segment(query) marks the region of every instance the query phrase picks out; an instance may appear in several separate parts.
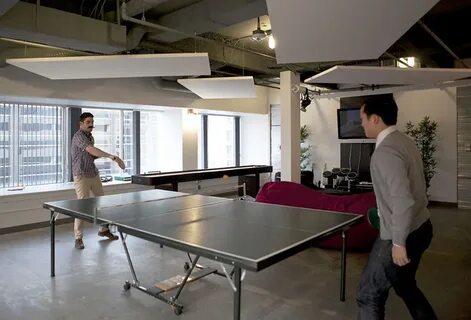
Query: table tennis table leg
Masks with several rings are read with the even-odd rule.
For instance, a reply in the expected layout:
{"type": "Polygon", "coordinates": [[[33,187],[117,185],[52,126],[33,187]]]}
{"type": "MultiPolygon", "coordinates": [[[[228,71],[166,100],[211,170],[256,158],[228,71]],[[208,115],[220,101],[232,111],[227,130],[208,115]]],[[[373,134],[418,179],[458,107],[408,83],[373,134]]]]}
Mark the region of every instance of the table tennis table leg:
{"type": "Polygon", "coordinates": [[[197,264],[198,260],[199,260],[200,256],[196,256],[194,260],[192,262],[191,268],[187,270],[185,276],[178,289],[177,293],[173,296],[173,301],[175,301],[176,302],[183,289],[183,288],[187,282],[189,277],[197,264]]]}
{"type": "Polygon", "coordinates": [[[341,263],[341,273],[340,294],[340,301],[344,302],[345,300],[345,296],[346,276],[346,230],[342,230],[342,242],[341,263]]]}
{"type": "Polygon", "coordinates": [[[233,319],[236,320],[240,320],[241,294],[241,268],[239,267],[235,267],[234,270],[234,276],[233,278],[235,287],[234,296],[234,308],[233,319]]]}
{"type": "Polygon", "coordinates": [[[51,268],[50,273],[51,271],[51,277],[55,277],[55,213],[52,209],[50,213],[51,214],[50,221],[50,227],[51,249],[50,253],[51,257],[51,268]]]}
{"type": "Polygon", "coordinates": [[[135,271],[129,252],[126,242],[125,237],[124,237],[122,232],[120,230],[119,233],[122,243],[127,259],[128,263],[129,266],[132,274],[133,280],[135,284],[138,284],[139,282],[136,275],[135,271]]]}

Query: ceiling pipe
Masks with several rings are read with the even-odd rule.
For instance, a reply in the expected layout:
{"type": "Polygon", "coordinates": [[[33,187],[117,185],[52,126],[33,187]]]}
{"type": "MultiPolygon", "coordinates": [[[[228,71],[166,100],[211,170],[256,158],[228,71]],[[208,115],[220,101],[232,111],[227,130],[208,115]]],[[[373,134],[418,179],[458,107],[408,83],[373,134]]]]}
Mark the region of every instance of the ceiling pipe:
{"type": "Polygon", "coordinates": [[[437,35],[420,20],[417,23],[444,48],[447,52],[462,64],[465,68],[469,68],[469,66],[451,50],[437,35]]]}
{"type": "Polygon", "coordinates": [[[174,29],[161,25],[133,18],[127,15],[126,8],[126,3],[123,3],[121,7],[121,16],[122,20],[128,21],[137,24],[162,31],[171,32],[182,35],[186,37],[195,39],[209,43],[215,43],[219,45],[241,51],[264,57],[269,59],[276,60],[276,58],[272,56],[248,49],[235,46],[222,42],[207,38],[191,34],[174,29]]]}

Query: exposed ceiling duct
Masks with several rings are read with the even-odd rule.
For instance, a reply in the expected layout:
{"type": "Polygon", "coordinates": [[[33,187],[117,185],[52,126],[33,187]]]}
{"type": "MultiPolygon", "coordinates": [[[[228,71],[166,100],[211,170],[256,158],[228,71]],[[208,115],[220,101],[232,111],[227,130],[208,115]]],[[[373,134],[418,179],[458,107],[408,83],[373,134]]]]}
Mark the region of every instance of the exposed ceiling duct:
{"type": "Polygon", "coordinates": [[[135,16],[139,14],[143,14],[146,11],[168,1],[169,0],[131,0],[127,2],[128,14],[131,16],[135,16]]]}
{"type": "Polygon", "coordinates": [[[81,16],[67,12],[23,2],[19,2],[0,18],[0,36],[12,39],[27,41],[52,46],[77,50],[87,52],[102,53],[107,54],[119,52],[126,50],[126,27],[111,23],[81,16]]]}
{"type": "MultiPolygon", "coordinates": [[[[229,1],[213,0],[204,0],[160,17],[154,22],[168,27],[174,29],[180,30],[188,34],[200,34],[210,32],[215,32],[225,27],[253,18],[267,14],[266,0],[233,0],[229,1]]],[[[163,31],[158,33],[154,33],[151,37],[155,40],[167,42],[174,42],[186,38],[185,34],[177,34],[173,32],[163,31]]]]}

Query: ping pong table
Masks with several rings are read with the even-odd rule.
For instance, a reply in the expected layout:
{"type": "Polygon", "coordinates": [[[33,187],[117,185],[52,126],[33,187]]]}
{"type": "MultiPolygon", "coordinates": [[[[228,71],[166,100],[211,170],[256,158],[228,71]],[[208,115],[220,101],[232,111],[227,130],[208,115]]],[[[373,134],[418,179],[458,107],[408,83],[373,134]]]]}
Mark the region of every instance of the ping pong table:
{"type": "Polygon", "coordinates": [[[262,270],[311,246],[316,240],[341,231],[343,242],[341,257],[340,298],[343,302],[345,298],[346,246],[346,229],[361,221],[361,215],[315,210],[190,194],[156,189],[152,190],[77,200],[67,200],[44,203],[43,207],[51,211],[50,229],[51,235],[51,277],[55,277],[55,221],[59,213],[99,224],[107,223],[116,227],[125,252],[133,280],[124,282],[124,290],[137,289],[150,295],[172,306],[176,314],[181,314],[183,307],[178,301],[179,296],[187,283],[211,274],[226,276],[234,292],[233,320],[240,320],[241,287],[245,270],[256,272],[262,270]],[[137,277],[126,242],[127,234],[185,252],[190,260],[190,264],[185,264],[185,274],[146,287],[137,277]],[[219,262],[221,269],[204,267],[197,264],[200,256],[219,262]],[[176,294],[168,298],[169,290],[176,290],[176,294]]]}

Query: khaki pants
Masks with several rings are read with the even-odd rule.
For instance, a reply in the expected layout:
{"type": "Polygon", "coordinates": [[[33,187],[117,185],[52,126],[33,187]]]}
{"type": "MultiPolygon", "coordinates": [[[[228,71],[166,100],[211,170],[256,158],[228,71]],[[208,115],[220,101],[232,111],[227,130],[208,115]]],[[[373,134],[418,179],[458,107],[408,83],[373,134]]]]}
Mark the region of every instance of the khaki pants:
{"type": "MultiPolygon", "coordinates": [[[[75,189],[78,199],[83,199],[90,198],[92,193],[94,197],[104,195],[102,184],[99,176],[93,177],[75,176],[73,177],[74,181],[75,189]]],[[[83,220],[78,219],[76,218],[74,222],[74,233],[75,239],[82,239],[83,235],[83,220]]],[[[107,226],[100,226],[99,231],[105,231],[108,229],[107,226]]]]}

